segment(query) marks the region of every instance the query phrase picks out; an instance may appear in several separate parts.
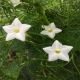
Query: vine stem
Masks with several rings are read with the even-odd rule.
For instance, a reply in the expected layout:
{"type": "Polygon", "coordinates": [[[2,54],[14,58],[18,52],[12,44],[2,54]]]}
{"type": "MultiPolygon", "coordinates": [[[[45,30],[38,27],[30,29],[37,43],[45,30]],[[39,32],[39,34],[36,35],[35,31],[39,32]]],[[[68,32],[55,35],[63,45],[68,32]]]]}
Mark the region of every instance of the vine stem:
{"type": "Polygon", "coordinates": [[[74,58],[72,55],[72,61],[75,68],[79,74],[80,76],[80,72],[78,68],[75,63],[74,58]]]}

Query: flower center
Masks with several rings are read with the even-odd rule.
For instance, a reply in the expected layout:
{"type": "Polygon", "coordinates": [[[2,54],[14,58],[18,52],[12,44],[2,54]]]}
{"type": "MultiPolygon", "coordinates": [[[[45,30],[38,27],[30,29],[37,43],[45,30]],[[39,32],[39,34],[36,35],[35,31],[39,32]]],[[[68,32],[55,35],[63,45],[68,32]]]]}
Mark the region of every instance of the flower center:
{"type": "Polygon", "coordinates": [[[13,27],[13,31],[16,33],[18,33],[20,31],[18,27],[14,28],[13,27]]]}
{"type": "Polygon", "coordinates": [[[60,50],[62,49],[58,48],[54,50],[56,51],[55,52],[58,54],[62,51],[60,50]]]}
{"type": "Polygon", "coordinates": [[[53,31],[50,27],[48,30],[48,32],[52,32],[53,31]]]}

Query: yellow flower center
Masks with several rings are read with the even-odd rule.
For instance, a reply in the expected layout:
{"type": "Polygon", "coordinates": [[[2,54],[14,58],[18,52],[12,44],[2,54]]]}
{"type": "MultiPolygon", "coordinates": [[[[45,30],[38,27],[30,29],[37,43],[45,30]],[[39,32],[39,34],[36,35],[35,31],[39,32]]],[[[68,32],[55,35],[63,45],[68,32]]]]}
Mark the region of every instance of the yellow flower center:
{"type": "Polygon", "coordinates": [[[13,31],[16,33],[18,33],[20,31],[18,27],[14,28],[13,27],[13,31]]]}
{"type": "Polygon", "coordinates": [[[48,32],[52,32],[53,31],[50,27],[48,30],[48,32]]]}
{"type": "Polygon", "coordinates": [[[55,52],[58,54],[62,51],[60,50],[62,49],[58,48],[54,50],[56,51],[55,52]]]}

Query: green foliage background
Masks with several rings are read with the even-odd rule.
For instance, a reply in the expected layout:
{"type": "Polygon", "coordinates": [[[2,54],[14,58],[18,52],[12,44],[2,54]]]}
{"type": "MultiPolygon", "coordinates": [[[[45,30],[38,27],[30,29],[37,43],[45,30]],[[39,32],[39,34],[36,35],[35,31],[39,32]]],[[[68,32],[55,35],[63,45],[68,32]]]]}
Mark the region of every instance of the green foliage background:
{"type": "Polygon", "coordinates": [[[80,80],[80,0],[21,0],[22,2],[21,4],[14,8],[9,0],[0,0],[0,80],[80,80]],[[27,23],[32,25],[32,27],[28,32],[29,36],[26,37],[26,41],[25,42],[17,41],[19,40],[14,40],[7,42],[5,41],[6,33],[3,31],[2,26],[9,24],[11,24],[11,23],[17,16],[21,21],[23,23],[27,23]],[[43,47],[50,46],[54,41],[55,40],[58,40],[64,44],[68,45],[72,45],[74,47],[72,51],[70,53],[70,62],[68,63],[60,60],[53,62],[48,62],[47,60],[48,56],[42,49],[43,47]],[[56,35],[56,36],[53,40],[51,39],[50,39],[46,36],[41,35],[40,33],[42,30],[41,25],[45,24],[46,25],[52,22],[53,22],[54,22],[58,28],[62,29],[64,31],[61,33],[56,35]]]}

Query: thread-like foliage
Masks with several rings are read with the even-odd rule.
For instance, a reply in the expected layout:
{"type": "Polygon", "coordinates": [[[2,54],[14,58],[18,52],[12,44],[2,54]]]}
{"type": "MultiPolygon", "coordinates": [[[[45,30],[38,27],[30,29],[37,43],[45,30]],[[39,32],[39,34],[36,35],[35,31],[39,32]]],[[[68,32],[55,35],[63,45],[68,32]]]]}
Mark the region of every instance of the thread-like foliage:
{"type": "Polygon", "coordinates": [[[8,0],[0,0],[0,80],[80,80],[80,0],[21,0],[22,3],[15,7],[13,7],[11,2],[8,0]],[[9,24],[11,24],[14,19],[14,18],[18,17],[21,21],[23,23],[27,23],[32,25],[31,29],[28,31],[28,35],[25,42],[17,41],[19,40],[14,40],[6,42],[5,40],[6,34],[2,28],[2,26],[9,24]],[[47,59],[48,55],[41,49],[44,47],[49,46],[55,41],[53,40],[58,40],[64,44],[68,45],[72,45],[74,47],[72,51],[71,51],[69,55],[70,57],[70,63],[59,60],[52,62],[48,62],[47,59]],[[54,39],[50,39],[46,36],[41,35],[40,33],[42,30],[41,26],[44,24],[46,25],[52,22],[53,22],[57,25],[56,26],[63,30],[63,32],[58,34],[54,39]]]}

